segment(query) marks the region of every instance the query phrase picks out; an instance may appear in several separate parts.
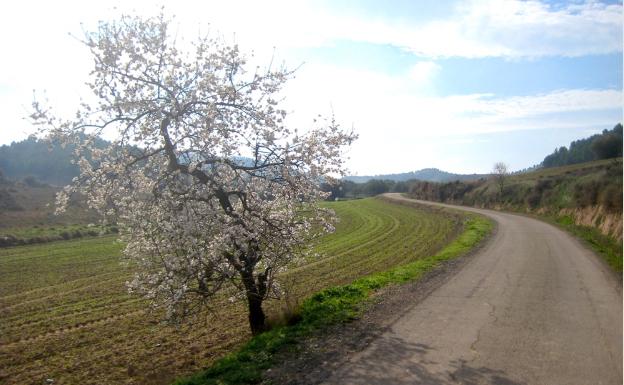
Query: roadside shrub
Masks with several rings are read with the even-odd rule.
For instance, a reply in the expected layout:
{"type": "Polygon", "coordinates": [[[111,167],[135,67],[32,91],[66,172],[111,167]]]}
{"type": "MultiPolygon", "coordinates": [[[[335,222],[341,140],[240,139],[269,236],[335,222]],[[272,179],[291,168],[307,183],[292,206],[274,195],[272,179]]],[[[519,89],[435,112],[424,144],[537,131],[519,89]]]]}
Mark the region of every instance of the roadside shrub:
{"type": "Polygon", "coordinates": [[[0,237],[0,247],[8,247],[18,245],[18,240],[15,236],[11,235],[8,235],[0,237]]]}
{"type": "Polygon", "coordinates": [[[623,193],[621,184],[617,185],[613,184],[610,184],[603,190],[600,196],[600,204],[604,206],[607,210],[615,212],[621,212],[623,207],[622,205],[623,193]]]}
{"type": "Polygon", "coordinates": [[[585,207],[597,204],[599,191],[601,186],[598,182],[594,181],[590,181],[582,184],[575,185],[573,194],[576,205],[580,207],[585,207]]]}
{"type": "Polygon", "coordinates": [[[544,191],[552,189],[553,185],[553,181],[549,179],[541,179],[536,183],[535,190],[535,191],[541,195],[544,191]]]}
{"type": "Polygon", "coordinates": [[[28,176],[22,179],[22,183],[27,186],[33,188],[39,188],[48,186],[48,185],[39,181],[33,176],[28,176]]]}
{"type": "Polygon", "coordinates": [[[536,190],[533,190],[527,197],[526,202],[529,207],[533,209],[537,208],[540,205],[542,197],[540,193],[536,190]]]}
{"type": "Polygon", "coordinates": [[[0,210],[15,211],[19,211],[24,210],[17,202],[13,196],[5,189],[0,189],[0,210]]]}
{"type": "Polygon", "coordinates": [[[525,188],[521,185],[516,184],[512,184],[504,187],[503,193],[499,203],[505,204],[520,205],[524,204],[525,188]]]}
{"type": "Polygon", "coordinates": [[[608,166],[605,173],[607,178],[622,178],[622,174],[623,170],[622,163],[616,162],[614,162],[608,166]]]}

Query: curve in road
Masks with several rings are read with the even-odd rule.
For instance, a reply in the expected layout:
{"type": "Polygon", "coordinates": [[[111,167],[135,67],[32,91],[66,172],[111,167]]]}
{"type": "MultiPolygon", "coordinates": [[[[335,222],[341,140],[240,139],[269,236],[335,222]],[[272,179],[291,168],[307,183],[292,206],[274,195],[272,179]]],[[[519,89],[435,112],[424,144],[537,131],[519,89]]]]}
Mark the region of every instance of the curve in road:
{"type": "MultiPolygon", "coordinates": [[[[328,380],[326,384],[428,384],[435,385],[458,384],[499,384],[574,385],[622,384],[622,294],[620,282],[598,257],[568,234],[546,223],[523,216],[481,209],[444,205],[485,215],[497,222],[497,231],[491,239],[454,278],[444,284],[393,324],[387,331],[363,351],[355,355],[328,380]]],[[[397,194],[386,194],[389,198],[397,200],[409,199],[397,194]]],[[[418,201],[425,204],[441,204],[418,201]]]]}

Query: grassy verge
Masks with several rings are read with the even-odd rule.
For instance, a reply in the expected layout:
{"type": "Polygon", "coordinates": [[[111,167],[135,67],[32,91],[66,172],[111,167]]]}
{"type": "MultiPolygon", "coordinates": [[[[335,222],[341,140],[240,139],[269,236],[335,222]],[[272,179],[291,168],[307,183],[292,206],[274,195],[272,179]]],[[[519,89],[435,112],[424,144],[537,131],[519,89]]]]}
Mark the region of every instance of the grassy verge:
{"type": "Polygon", "coordinates": [[[546,217],[540,216],[540,218],[545,218],[549,222],[557,225],[565,230],[581,239],[593,249],[598,255],[602,257],[613,270],[621,275],[623,270],[623,262],[622,243],[617,241],[613,238],[603,234],[597,229],[593,227],[576,225],[570,216],[552,217],[546,217]]]}
{"type": "Polygon", "coordinates": [[[568,215],[561,216],[554,214],[544,214],[528,213],[524,210],[518,208],[514,209],[512,208],[507,210],[514,212],[547,222],[569,233],[578,238],[582,241],[607,263],[611,269],[621,277],[623,272],[623,247],[622,243],[614,238],[604,234],[594,227],[590,226],[577,225],[572,217],[568,215]]]}
{"type": "Polygon", "coordinates": [[[315,331],[329,325],[349,321],[357,317],[362,311],[363,305],[374,291],[392,284],[400,284],[417,279],[443,262],[467,253],[489,234],[492,228],[492,222],[480,216],[469,216],[465,224],[463,233],[438,253],[395,268],[358,279],[350,284],[326,289],[313,295],[303,302],[300,311],[299,321],[293,325],[276,328],[253,338],[238,351],[218,361],[206,370],[191,377],[179,380],[174,385],[242,384],[252,384],[261,382],[263,372],[276,363],[274,357],[277,352],[292,346],[315,331]]]}

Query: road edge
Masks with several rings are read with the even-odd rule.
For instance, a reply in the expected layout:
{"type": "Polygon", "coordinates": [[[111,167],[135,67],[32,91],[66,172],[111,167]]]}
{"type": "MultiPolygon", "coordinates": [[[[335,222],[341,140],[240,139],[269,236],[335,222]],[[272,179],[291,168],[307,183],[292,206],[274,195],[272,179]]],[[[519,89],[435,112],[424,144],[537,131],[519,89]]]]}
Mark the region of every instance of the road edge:
{"type": "MultiPolygon", "coordinates": [[[[321,384],[343,365],[348,365],[352,356],[366,348],[369,344],[386,331],[405,314],[424,300],[438,288],[451,279],[466,266],[473,261],[474,257],[496,236],[498,229],[497,222],[483,215],[455,209],[440,208],[460,215],[465,218],[478,217],[490,223],[489,232],[467,251],[443,261],[417,278],[398,284],[391,284],[376,290],[364,304],[358,317],[348,322],[339,323],[316,331],[301,341],[293,349],[280,353],[276,360],[278,362],[264,373],[262,384],[281,384],[302,385],[321,384]]],[[[395,200],[390,197],[381,198],[398,204],[429,208],[433,206],[419,203],[395,200]]],[[[463,230],[456,237],[462,236],[463,230]]]]}

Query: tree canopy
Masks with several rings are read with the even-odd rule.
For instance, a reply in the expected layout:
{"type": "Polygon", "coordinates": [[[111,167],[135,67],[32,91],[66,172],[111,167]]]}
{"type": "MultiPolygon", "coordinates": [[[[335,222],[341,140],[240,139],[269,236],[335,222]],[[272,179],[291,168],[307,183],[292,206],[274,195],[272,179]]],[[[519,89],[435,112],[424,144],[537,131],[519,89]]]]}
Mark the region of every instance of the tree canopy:
{"type": "Polygon", "coordinates": [[[279,295],[278,274],[286,269],[304,250],[305,242],[319,230],[331,231],[331,213],[315,204],[327,196],[320,188],[320,182],[344,174],[342,152],[355,138],[354,133],[343,131],[333,119],[318,119],[312,128],[302,131],[284,125],[286,112],[279,108],[279,90],[293,74],[284,68],[247,72],[246,60],[237,47],[209,37],[199,37],[188,51],[180,49],[165,16],[152,18],[124,16],[118,21],[100,23],[96,32],[86,33],[83,43],[88,47],[94,60],[94,67],[88,84],[99,102],[80,105],[75,119],[62,120],[36,101],[32,117],[50,139],[75,146],[81,175],[57,197],[57,204],[63,209],[72,193],[85,194],[91,207],[119,222],[122,237],[127,243],[125,253],[139,268],[129,288],[150,298],[154,304],[165,308],[170,319],[179,320],[202,308],[218,293],[247,300],[252,333],[263,331],[265,318],[261,303],[267,298],[279,295]],[[100,150],[93,143],[103,131],[116,133],[109,146],[100,150]]]}
{"type": "Polygon", "coordinates": [[[544,167],[554,167],[616,157],[622,157],[622,126],[619,122],[612,130],[605,130],[600,134],[594,135],[585,139],[581,139],[571,142],[569,149],[564,146],[557,149],[551,154],[545,157],[542,163],[544,167]]]}

